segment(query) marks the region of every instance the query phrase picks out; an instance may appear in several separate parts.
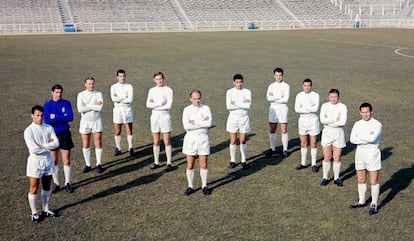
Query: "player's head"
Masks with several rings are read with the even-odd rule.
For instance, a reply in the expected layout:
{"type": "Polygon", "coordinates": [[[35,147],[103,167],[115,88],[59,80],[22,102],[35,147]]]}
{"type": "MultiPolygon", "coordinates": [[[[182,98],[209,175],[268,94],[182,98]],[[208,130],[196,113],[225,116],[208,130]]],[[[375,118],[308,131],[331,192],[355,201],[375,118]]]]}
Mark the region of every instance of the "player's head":
{"type": "Polygon", "coordinates": [[[116,74],[116,79],[117,77],[118,82],[122,84],[125,83],[126,79],[126,74],[125,70],[121,69],[119,69],[116,74]]]}
{"type": "Polygon", "coordinates": [[[31,116],[33,120],[33,123],[41,125],[43,121],[43,115],[44,111],[43,107],[39,105],[36,105],[32,107],[31,112],[31,116]]]}
{"type": "Polygon", "coordinates": [[[243,86],[243,81],[244,83],[243,76],[240,74],[235,74],[233,77],[233,84],[237,89],[241,89],[243,86]]]}
{"type": "Polygon", "coordinates": [[[61,99],[63,91],[63,87],[59,84],[54,84],[56,85],[53,85],[51,90],[52,98],[53,100],[57,101],[61,99]]]}
{"type": "Polygon", "coordinates": [[[89,91],[93,91],[94,90],[95,82],[95,78],[93,77],[86,77],[84,82],[85,82],[84,84],[86,89],[89,91]]]}
{"type": "Polygon", "coordinates": [[[165,85],[165,81],[164,83],[165,78],[163,73],[161,72],[156,72],[153,74],[153,78],[156,85],[160,87],[165,85]]]}
{"type": "Polygon", "coordinates": [[[190,93],[190,100],[192,104],[192,105],[197,106],[199,106],[201,104],[201,100],[202,96],[201,91],[197,90],[192,90],[190,93]]]}
{"type": "Polygon", "coordinates": [[[367,121],[371,119],[372,115],[372,108],[371,104],[364,102],[366,103],[362,103],[359,108],[360,112],[360,114],[363,120],[367,121]]]}
{"type": "Polygon", "coordinates": [[[312,80],[308,78],[307,78],[303,80],[303,82],[302,86],[305,93],[307,93],[311,92],[312,88],[312,80]]]}
{"type": "Polygon", "coordinates": [[[328,96],[329,100],[332,104],[336,104],[338,103],[340,94],[338,89],[331,89],[329,92],[328,96]]]}
{"type": "Polygon", "coordinates": [[[274,77],[275,81],[280,82],[283,80],[283,76],[284,72],[282,68],[277,67],[277,68],[274,69],[273,74],[274,72],[274,77]]]}

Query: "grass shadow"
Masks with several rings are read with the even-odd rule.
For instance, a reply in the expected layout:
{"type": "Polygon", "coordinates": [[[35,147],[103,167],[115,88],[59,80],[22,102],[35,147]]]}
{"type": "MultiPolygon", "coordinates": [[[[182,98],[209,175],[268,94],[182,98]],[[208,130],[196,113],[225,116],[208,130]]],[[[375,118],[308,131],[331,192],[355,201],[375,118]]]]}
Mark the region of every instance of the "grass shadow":
{"type": "Polygon", "coordinates": [[[412,164],[411,167],[406,167],[408,168],[401,169],[393,174],[390,179],[385,182],[381,187],[380,190],[380,194],[385,192],[390,189],[390,191],[388,194],[382,201],[378,206],[378,209],[384,206],[395,198],[396,195],[401,191],[407,188],[411,183],[414,178],[414,164],[412,164]]]}

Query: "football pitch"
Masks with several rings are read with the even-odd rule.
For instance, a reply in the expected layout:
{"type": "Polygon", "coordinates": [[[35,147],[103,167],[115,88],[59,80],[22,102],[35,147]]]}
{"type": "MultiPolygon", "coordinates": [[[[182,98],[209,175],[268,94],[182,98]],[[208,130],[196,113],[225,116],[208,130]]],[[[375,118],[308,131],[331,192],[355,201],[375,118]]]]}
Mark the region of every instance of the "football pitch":
{"type": "MultiPolygon", "coordinates": [[[[0,35],[1,112],[0,123],[2,128],[0,161],[1,195],[0,240],[414,240],[414,187],[413,121],[414,31],[403,29],[349,29],[344,30],[137,33],[21,35],[0,35]],[[342,103],[348,106],[348,121],[345,128],[347,141],[354,122],[360,119],[358,108],[363,101],[373,104],[373,116],[384,124],[381,142],[382,166],[380,181],[379,214],[368,216],[369,207],[353,210],[347,207],[358,199],[356,176],[353,162],[355,147],[348,142],[342,156],[341,177],[345,184],[341,189],[333,184],[331,171],[329,185],[321,187],[322,170],[315,174],[309,168],[298,171],[294,168],[300,161],[300,149],[297,128],[298,115],[294,111],[295,96],[301,90],[301,84],[304,78],[313,79],[313,90],[321,95],[321,103],[328,102],[327,93],[332,87],[340,90],[342,103]],[[55,82],[64,86],[63,98],[71,101],[76,116],[70,127],[75,146],[72,152],[72,186],[76,189],[72,195],[63,190],[51,196],[50,207],[59,213],[59,217],[31,223],[27,195],[29,183],[25,173],[28,152],[23,139],[23,131],[31,123],[30,110],[33,105],[42,104],[51,98],[50,89],[55,82]],[[190,196],[183,196],[187,183],[185,173],[186,163],[180,147],[185,133],[181,123],[181,115],[184,107],[190,104],[189,91],[199,88],[203,95],[202,102],[210,106],[213,116],[213,126],[209,132],[211,145],[208,184],[212,191],[211,196],[204,196],[199,188],[201,184],[197,164],[195,175],[195,193],[190,196]],[[84,165],[81,140],[78,131],[80,117],[76,110],[76,94],[84,89],[83,81],[88,75],[96,78],[96,89],[104,94],[103,173],[92,172],[82,175],[84,165]],[[172,143],[174,172],[165,172],[165,154],[161,153],[161,169],[149,170],[152,162],[152,138],[149,127],[150,110],[145,107],[147,91],[154,85],[152,74],[160,70],[166,75],[166,84],[174,90],[172,143]],[[241,164],[229,170],[229,134],[224,130],[228,113],[225,103],[225,91],[232,86],[232,76],[238,72],[244,76],[245,86],[252,91],[253,101],[249,112],[252,130],[248,135],[248,161],[251,165],[250,169],[242,171],[241,164]],[[290,85],[289,116],[289,158],[283,158],[279,153],[269,158],[261,155],[268,147],[268,104],[265,98],[266,87],[273,81],[273,70],[276,66],[285,69],[284,79],[290,85]],[[136,156],[129,158],[124,129],[122,134],[123,155],[113,157],[114,143],[112,121],[112,104],[109,94],[109,87],[116,82],[115,74],[119,68],[126,69],[127,79],[134,87],[134,131],[136,156]]],[[[322,150],[318,142],[318,166],[322,166],[322,150]]],[[[280,133],[278,129],[277,149],[281,150],[280,133]]],[[[63,172],[60,166],[60,180],[63,184],[63,172]]],[[[40,209],[40,189],[37,195],[40,209]]],[[[370,197],[369,184],[366,198],[370,197]]],[[[92,166],[96,160],[92,154],[92,166]]]]}

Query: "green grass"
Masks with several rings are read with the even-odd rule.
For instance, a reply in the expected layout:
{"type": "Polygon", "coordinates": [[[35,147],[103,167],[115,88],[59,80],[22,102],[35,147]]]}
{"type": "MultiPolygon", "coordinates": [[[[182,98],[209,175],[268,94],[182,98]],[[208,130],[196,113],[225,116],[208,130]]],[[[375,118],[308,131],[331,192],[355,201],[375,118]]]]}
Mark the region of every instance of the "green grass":
{"type": "MultiPolygon", "coordinates": [[[[1,199],[0,240],[309,240],[413,240],[413,200],[414,156],[412,151],[414,131],[412,127],[414,59],[393,53],[398,48],[405,48],[399,52],[414,57],[414,30],[399,29],[352,30],[274,31],[175,33],[24,35],[0,35],[1,108],[0,123],[2,130],[0,161],[1,199]],[[29,220],[29,209],[27,199],[28,179],[25,175],[27,151],[23,138],[23,131],[30,123],[30,108],[35,104],[42,104],[50,98],[50,88],[55,82],[64,86],[64,98],[71,100],[76,110],[76,94],[83,89],[83,80],[88,74],[98,79],[96,88],[104,93],[104,174],[80,173],[84,164],[81,151],[81,141],[78,132],[79,114],[72,124],[72,132],[76,147],[73,151],[73,184],[76,193],[69,195],[63,191],[51,196],[51,208],[59,211],[60,217],[33,225],[29,220]],[[347,105],[349,113],[346,134],[348,138],[353,124],[359,118],[358,105],[366,100],[373,104],[375,117],[383,123],[381,146],[383,157],[383,168],[380,174],[381,194],[379,200],[383,205],[376,216],[368,216],[368,208],[350,211],[347,206],[357,199],[356,177],[353,168],[354,147],[348,144],[342,158],[343,189],[331,184],[321,189],[319,183],[323,173],[313,174],[309,168],[302,171],[294,170],[300,159],[296,114],[293,107],[295,95],[301,90],[301,82],[305,77],[314,80],[314,90],[320,93],[322,103],[327,101],[327,93],[331,87],[341,90],[341,101],[347,105]],[[184,107],[189,104],[188,93],[196,88],[203,92],[203,102],[212,107],[214,127],[209,131],[212,151],[209,161],[209,186],[213,188],[212,196],[205,197],[200,190],[188,197],[181,195],[186,187],[185,160],[180,148],[184,132],[181,122],[181,114],[184,107]],[[149,110],[144,107],[148,89],[153,86],[152,74],[157,71],[165,72],[169,86],[174,90],[173,117],[173,147],[175,171],[167,174],[161,169],[149,170],[152,159],[152,139],[149,128],[149,110]],[[249,134],[248,153],[252,168],[246,171],[228,168],[228,133],[224,132],[227,113],[225,107],[225,91],[232,86],[232,76],[236,73],[244,74],[246,87],[252,90],[253,101],[250,113],[252,130],[249,134]],[[259,154],[268,147],[267,103],[264,96],[267,85],[272,82],[272,71],[277,65],[285,69],[285,79],[291,86],[289,122],[290,155],[286,160],[280,157],[266,158],[259,154]],[[138,154],[134,159],[127,156],[113,157],[112,105],[109,95],[109,86],[116,81],[115,72],[119,67],[127,70],[127,79],[135,87],[135,115],[134,132],[138,154]]],[[[195,176],[196,188],[200,185],[198,170],[195,176]]],[[[318,158],[323,158],[319,147],[318,158]]]]}

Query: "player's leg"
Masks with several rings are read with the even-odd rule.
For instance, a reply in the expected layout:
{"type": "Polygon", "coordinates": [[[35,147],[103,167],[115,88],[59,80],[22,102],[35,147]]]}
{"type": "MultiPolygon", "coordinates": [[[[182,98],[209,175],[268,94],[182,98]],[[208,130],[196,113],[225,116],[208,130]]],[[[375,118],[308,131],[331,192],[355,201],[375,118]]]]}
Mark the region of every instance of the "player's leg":
{"type": "Polygon", "coordinates": [[[361,169],[363,170],[356,170],[357,174],[358,195],[359,198],[358,203],[351,204],[350,206],[351,208],[355,208],[365,206],[366,202],[366,193],[367,189],[366,180],[367,170],[365,169],[361,169]]]}
{"type": "Polygon", "coordinates": [[[165,148],[165,152],[167,161],[167,171],[171,171],[172,169],[172,146],[171,141],[170,132],[165,132],[167,133],[163,133],[163,140],[165,148]]]}
{"type": "Polygon", "coordinates": [[[159,161],[160,153],[160,134],[161,136],[160,132],[156,132],[158,133],[152,133],[153,141],[153,154],[154,162],[152,166],[151,165],[151,169],[155,169],[159,167],[160,163],[159,161]]]}
{"type": "Polygon", "coordinates": [[[31,177],[29,177],[29,187],[28,198],[29,206],[31,210],[31,217],[32,221],[39,221],[39,216],[37,210],[37,192],[39,185],[39,178],[31,177]]]}
{"type": "Polygon", "coordinates": [[[311,161],[312,171],[314,172],[318,172],[319,169],[316,164],[317,158],[317,135],[310,135],[309,137],[310,141],[311,155],[311,161]]]}
{"type": "Polygon", "coordinates": [[[329,172],[331,168],[331,161],[332,157],[333,147],[332,145],[326,145],[328,146],[323,146],[323,151],[324,159],[322,164],[323,178],[321,182],[322,187],[323,186],[327,184],[328,176],[329,172]]]}
{"type": "Polygon", "coordinates": [[[115,148],[114,155],[116,156],[121,154],[121,139],[122,123],[114,123],[114,134],[115,148]]]}
{"type": "Polygon", "coordinates": [[[229,151],[230,155],[230,161],[229,166],[230,168],[234,168],[236,165],[236,159],[237,141],[237,133],[230,133],[229,151]]]}
{"type": "Polygon", "coordinates": [[[211,194],[211,190],[207,188],[208,170],[208,155],[201,155],[199,156],[200,166],[200,174],[202,185],[202,190],[204,194],[205,195],[209,195],[211,194]]]}
{"type": "Polygon", "coordinates": [[[370,211],[369,212],[370,215],[377,213],[378,200],[380,191],[379,178],[379,170],[375,170],[377,171],[369,171],[369,176],[371,188],[371,198],[372,198],[370,211]]]}
{"type": "MultiPolygon", "coordinates": [[[[73,191],[70,184],[71,184],[71,163],[70,158],[71,150],[69,149],[70,150],[61,149],[61,155],[63,164],[63,168],[65,179],[65,189],[68,193],[72,193],[73,191]]],[[[56,171],[57,173],[57,170],[56,171]]]]}
{"type": "Polygon", "coordinates": [[[56,172],[52,174],[53,182],[54,182],[54,186],[52,192],[53,193],[54,193],[58,192],[60,188],[59,175],[59,168],[58,164],[59,156],[59,149],[55,149],[57,150],[53,150],[50,152],[52,157],[53,158],[56,171],[56,172]]]}
{"type": "Polygon", "coordinates": [[[128,148],[129,151],[131,156],[134,155],[134,151],[133,146],[134,142],[133,133],[133,124],[132,122],[130,123],[126,123],[125,126],[127,136],[128,148]]]}
{"type": "Polygon", "coordinates": [[[333,160],[334,158],[333,165],[334,182],[337,186],[342,187],[343,185],[342,181],[340,178],[341,162],[340,157],[341,159],[342,148],[341,148],[334,146],[333,147],[333,160]]]}
{"type": "Polygon", "coordinates": [[[49,210],[49,206],[50,196],[51,192],[50,189],[52,178],[51,174],[46,176],[41,177],[42,185],[41,195],[42,199],[42,214],[46,216],[47,217],[54,217],[55,215],[54,213],[49,210]]]}
{"type": "Polygon", "coordinates": [[[88,134],[81,134],[82,142],[82,149],[83,155],[85,162],[85,168],[83,169],[83,173],[90,171],[91,167],[91,152],[90,147],[91,135],[90,133],[88,134]]]}
{"type": "Polygon", "coordinates": [[[94,134],[93,132],[94,144],[95,148],[96,166],[96,171],[99,173],[103,172],[102,163],[103,150],[102,145],[102,132],[95,132],[94,134]]]}
{"type": "Polygon", "coordinates": [[[184,194],[187,195],[189,195],[193,193],[194,191],[194,166],[196,158],[195,156],[191,155],[186,155],[187,164],[186,171],[186,176],[188,184],[187,188],[184,194]]]}
{"type": "Polygon", "coordinates": [[[283,156],[286,157],[288,156],[288,124],[287,122],[285,123],[280,123],[281,131],[281,139],[283,150],[283,156]]]}
{"type": "Polygon", "coordinates": [[[306,167],[307,160],[308,144],[308,135],[301,135],[299,136],[301,149],[301,161],[300,165],[297,166],[296,169],[299,170],[306,167]]]}
{"type": "Polygon", "coordinates": [[[269,157],[276,152],[276,139],[277,123],[271,122],[269,122],[269,141],[270,149],[265,151],[264,154],[268,157],[269,157]]]}

